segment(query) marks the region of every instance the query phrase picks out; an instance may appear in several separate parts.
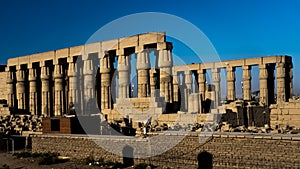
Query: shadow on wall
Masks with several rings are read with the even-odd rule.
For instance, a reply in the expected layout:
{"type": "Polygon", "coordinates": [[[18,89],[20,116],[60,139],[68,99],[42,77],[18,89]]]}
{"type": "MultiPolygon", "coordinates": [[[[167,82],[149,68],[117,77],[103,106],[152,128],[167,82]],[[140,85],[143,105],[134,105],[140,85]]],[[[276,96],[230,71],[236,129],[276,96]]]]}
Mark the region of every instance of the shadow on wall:
{"type": "Polygon", "coordinates": [[[133,157],[133,153],[134,149],[130,146],[126,145],[123,149],[122,151],[123,157],[123,163],[125,167],[133,166],[134,164],[134,159],[130,157],[133,157]]]}
{"type": "Polygon", "coordinates": [[[211,153],[204,151],[203,151],[199,153],[197,157],[198,163],[198,169],[212,169],[213,155],[211,153]]]}

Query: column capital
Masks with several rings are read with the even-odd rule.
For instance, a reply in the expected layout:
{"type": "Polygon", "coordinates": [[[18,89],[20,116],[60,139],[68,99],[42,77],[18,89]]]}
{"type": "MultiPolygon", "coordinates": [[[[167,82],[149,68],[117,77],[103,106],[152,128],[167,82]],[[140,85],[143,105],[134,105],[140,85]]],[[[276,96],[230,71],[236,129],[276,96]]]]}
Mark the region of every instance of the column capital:
{"type": "Polygon", "coordinates": [[[142,51],[137,53],[136,56],[137,54],[137,59],[136,66],[137,70],[142,70],[151,68],[150,67],[149,51],[149,50],[146,49],[142,51]]]}
{"type": "Polygon", "coordinates": [[[268,78],[268,74],[267,67],[265,64],[261,64],[260,66],[259,64],[260,73],[259,74],[259,78],[262,79],[267,79],[268,78]]]}
{"type": "Polygon", "coordinates": [[[252,67],[249,65],[243,65],[242,68],[242,70],[251,70],[252,67]]]}
{"type": "Polygon", "coordinates": [[[173,65],[172,52],[169,50],[165,50],[165,49],[163,50],[159,50],[158,53],[159,53],[158,56],[158,66],[159,68],[168,67],[172,67],[173,65]]]}
{"type": "Polygon", "coordinates": [[[41,67],[41,77],[42,81],[43,79],[46,80],[50,78],[50,76],[49,67],[45,66],[41,67]]]}
{"type": "Polygon", "coordinates": [[[100,73],[110,73],[111,71],[111,66],[110,57],[107,51],[105,55],[101,60],[100,58],[100,73]]]}
{"type": "Polygon", "coordinates": [[[37,80],[37,74],[36,69],[32,68],[29,69],[29,74],[28,79],[29,81],[33,81],[37,80]]]}
{"type": "Polygon", "coordinates": [[[20,82],[26,81],[25,80],[25,70],[20,69],[18,70],[17,71],[17,75],[16,78],[17,76],[17,81],[20,82]]]}
{"type": "Polygon", "coordinates": [[[62,78],[63,76],[63,72],[62,65],[58,64],[57,63],[54,67],[54,76],[53,74],[54,79],[58,78],[62,78]]]}
{"type": "Polygon", "coordinates": [[[77,76],[77,64],[72,62],[70,62],[69,65],[68,71],[68,75],[69,77],[73,77],[77,76]]]}

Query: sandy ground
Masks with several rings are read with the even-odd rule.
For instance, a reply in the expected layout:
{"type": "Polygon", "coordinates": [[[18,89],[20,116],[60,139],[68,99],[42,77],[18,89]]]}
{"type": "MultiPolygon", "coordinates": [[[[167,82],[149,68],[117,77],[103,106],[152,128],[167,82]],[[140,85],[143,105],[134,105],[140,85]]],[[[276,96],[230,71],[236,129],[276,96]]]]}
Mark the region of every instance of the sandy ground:
{"type": "Polygon", "coordinates": [[[9,169],[38,169],[42,168],[49,169],[77,169],[75,168],[82,169],[95,169],[93,168],[101,169],[101,167],[91,166],[81,164],[80,162],[75,160],[71,160],[67,162],[57,164],[47,165],[38,165],[37,160],[39,159],[37,158],[18,158],[14,156],[10,153],[4,153],[0,152],[0,168],[4,165],[6,164],[7,165],[11,168],[9,169]]]}

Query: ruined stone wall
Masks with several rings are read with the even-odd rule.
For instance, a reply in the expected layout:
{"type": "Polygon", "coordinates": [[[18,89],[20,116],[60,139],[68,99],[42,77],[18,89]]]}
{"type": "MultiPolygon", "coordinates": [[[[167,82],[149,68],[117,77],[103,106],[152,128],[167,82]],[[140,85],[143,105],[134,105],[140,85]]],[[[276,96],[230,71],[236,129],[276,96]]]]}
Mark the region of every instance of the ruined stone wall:
{"type": "Polygon", "coordinates": [[[6,78],[6,74],[8,73],[4,72],[0,72],[0,99],[4,99],[7,100],[7,93],[8,95],[7,91],[6,78]]]}
{"type": "Polygon", "coordinates": [[[300,101],[290,99],[289,102],[282,102],[275,105],[275,104],[270,106],[271,110],[270,115],[270,124],[272,128],[275,128],[277,126],[280,128],[285,128],[287,125],[292,126],[298,128],[300,128],[300,101]]]}
{"type": "MultiPolygon", "coordinates": [[[[171,168],[199,168],[204,167],[203,162],[213,165],[214,168],[300,168],[300,135],[274,135],[266,134],[262,135],[258,134],[234,133],[219,133],[210,137],[206,143],[199,143],[199,139],[207,137],[208,136],[202,135],[192,134],[185,137],[178,145],[158,156],[145,159],[134,159],[135,164],[142,162],[151,163],[160,166],[167,166],[171,168]]],[[[110,160],[123,162],[123,158],[106,151],[100,147],[90,138],[84,136],[60,135],[41,135],[32,138],[32,152],[57,152],[62,155],[69,156],[76,158],[84,158],[92,154],[96,159],[102,157],[106,160],[110,160]]],[[[114,147],[116,151],[121,151],[123,147],[118,147],[118,142],[132,142],[132,140],[127,138],[115,138],[103,137],[101,138],[92,138],[95,140],[107,140],[101,143],[108,144],[117,144],[114,147]]],[[[165,139],[161,139],[158,144],[166,143],[165,139]]],[[[175,135],[169,135],[174,139],[181,136],[175,135]]]]}

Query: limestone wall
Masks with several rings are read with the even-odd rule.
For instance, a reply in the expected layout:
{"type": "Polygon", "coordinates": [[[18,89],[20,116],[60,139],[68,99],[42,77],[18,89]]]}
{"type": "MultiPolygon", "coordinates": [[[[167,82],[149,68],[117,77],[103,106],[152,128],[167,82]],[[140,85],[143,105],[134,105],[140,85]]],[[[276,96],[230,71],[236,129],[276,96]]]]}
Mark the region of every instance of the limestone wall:
{"type": "MultiPolygon", "coordinates": [[[[209,136],[193,134],[186,136],[178,145],[158,156],[145,159],[134,159],[135,164],[142,162],[151,163],[160,166],[167,166],[171,168],[192,168],[203,167],[203,162],[211,164],[215,168],[300,168],[300,135],[271,135],[267,134],[263,135],[256,134],[234,133],[220,133],[208,138],[207,143],[199,143],[199,139],[208,137],[209,136]]],[[[123,158],[108,152],[96,144],[93,140],[100,140],[104,144],[115,144],[114,149],[122,152],[123,147],[119,147],[117,143],[134,142],[133,140],[128,138],[104,137],[91,138],[84,136],[60,135],[43,135],[32,137],[32,152],[57,152],[62,155],[69,156],[76,158],[84,158],[92,154],[96,159],[102,157],[106,160],[110,160],[123,162],[123,158]]],[[[178,135],[169,135],[173,140],[177,140],[178,135]]],[[[161,139],[158,144],[166,143],[166,139],[161,139]]],[[[147,143],[147,139],[140,140],[141,144],[144,142],[147,143]]],[[[140,150],[132,150],[139,152],[144,153],[140,150]]]]}
{"type": "Polygon", "coordinates": [[[7,96],[8,92],[7,94],[6,79],[6,74],[8,73],[4,72],[0,72],[0,99],[4,99],[7,100],[7,96]]]}
{"type": "Polygon", "coordinates": [[[278,127],[286,127],[287,125],[292,126],[298,128],[300,128],[300,101],[293,100],[289,100],[289,102],[284,102],[274,105],[270,106],[271,110],[270,117],[270,123],[272,128],[275,128],[277,124],[278,127]]]}

